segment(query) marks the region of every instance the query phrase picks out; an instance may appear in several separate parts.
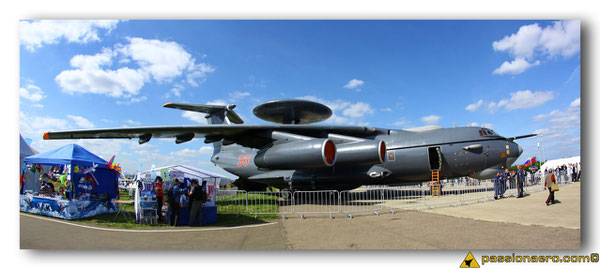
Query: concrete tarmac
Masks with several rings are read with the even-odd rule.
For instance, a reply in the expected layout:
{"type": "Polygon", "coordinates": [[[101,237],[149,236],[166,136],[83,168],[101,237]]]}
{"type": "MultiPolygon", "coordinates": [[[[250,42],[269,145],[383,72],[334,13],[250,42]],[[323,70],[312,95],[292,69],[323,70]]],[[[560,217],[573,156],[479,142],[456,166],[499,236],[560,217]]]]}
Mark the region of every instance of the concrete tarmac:
{"type": "Polygon", "coordinates": [[[574,229],[580,229],[580,192],[580,182],[561,186],[559,191],[555,193],[555,199],[561,202],[547,206],[545,202],[549,194],[548,190],[532,193],[522,198],[518,198],[512,197],[500,199],[492,202],[478,203],[456,207],[437,208],[428,212],[436,214],[480,220],[528,225],[538,225],[548,227],[558,227],[574,229]]]}
{"type": "Polygon", "coordinates": [[[164,250],[193,249],[229,250],[248,249],[289,249],[282,233],[281,224],[276,222],[262,225],[253,225],[248,227],[228,228],[222,227],[222,229],[179,227],[167,230],[162,229],[138,231],[134,230],[116,229],[85,225],[73,225],[66,221],[61,221],[50,218],[20,214],[20,244],[22,249],[50,249],[55,250],[59,249],[112,250],[164,250]]]}
{"type": "Polygon", "coordinates": [[[92,227],[44,217],[21,214],[20,221],[21,248],[26,249],[223,249],[408,249],[412,250],[429,249],[580,249],[579,208],[579,183],[561,187],[557,197],[562,203],[547,207],[544,203],[547,192],[534,193],[524,198],[507,198],[497,201],[423,211],[400,211],[393,214],[383,210],[379,216],[366,213],[360,214],[350,219],[338,213],[333,220],[327,215],[308,215],[305,220],[294,214],[288,218],[257,226],[238,227],[233,229],[224,227],[161,229],[153,232],[92,227]]]}

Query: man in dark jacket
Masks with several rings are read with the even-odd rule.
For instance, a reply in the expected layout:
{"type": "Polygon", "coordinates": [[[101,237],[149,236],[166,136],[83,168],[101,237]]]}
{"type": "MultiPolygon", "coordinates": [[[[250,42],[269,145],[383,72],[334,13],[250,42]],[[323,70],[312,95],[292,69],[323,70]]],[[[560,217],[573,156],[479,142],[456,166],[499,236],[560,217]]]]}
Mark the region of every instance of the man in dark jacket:
{"type": "Polygon", "coordinates": [[[501,175],[499,171],[498,171],[496,175],[495,177],[494,175],[494,198],[496,201],[499,197],[500,193],[500,185],[501,175]]]}
{"type": "Polygon", "coordinates": [[[207,196],[205,190],[205,184],[204,180],[201,187],[196,180],[191,180],[191,191],[189,192],[190,202],[190,216],[188,226],[193,226],[196,217],[198,217],[198,225],[202,225],[203,209],[203,205],[206,200],[207,196]]]}
{"type": "Polygon", "coordinates": [[[518,169],[516,173],[517,183],[518,192],[518,196],[516,197],[520,198],[524,196],[524,192],[523,189],[525,181],[526,173],[520,164],[519,166],[518,164],[518,169]]]}
{"type": "Polygon", "coordinates": [[[177,226],[178,220],[179,222],[180,209],[180,205],[181,195],[185,195],[186,191],[183,185],[183,180],[178,179],[174,181],[174,185],[171,190],[171,197],[170,205],[171,209],[170,220],[169,222],[171,226],[177,226]]]}

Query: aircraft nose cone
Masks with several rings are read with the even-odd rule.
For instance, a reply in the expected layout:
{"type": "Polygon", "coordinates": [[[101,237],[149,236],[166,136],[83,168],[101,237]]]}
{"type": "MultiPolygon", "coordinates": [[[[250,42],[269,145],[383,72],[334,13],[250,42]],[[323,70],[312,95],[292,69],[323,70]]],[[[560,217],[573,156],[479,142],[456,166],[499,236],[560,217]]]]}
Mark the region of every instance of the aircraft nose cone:
{"type": "Polygon", "coordinates": [[[522,154],[523,150],[522,146],[517,144],[518,148],[519,156],[522,154]]]}

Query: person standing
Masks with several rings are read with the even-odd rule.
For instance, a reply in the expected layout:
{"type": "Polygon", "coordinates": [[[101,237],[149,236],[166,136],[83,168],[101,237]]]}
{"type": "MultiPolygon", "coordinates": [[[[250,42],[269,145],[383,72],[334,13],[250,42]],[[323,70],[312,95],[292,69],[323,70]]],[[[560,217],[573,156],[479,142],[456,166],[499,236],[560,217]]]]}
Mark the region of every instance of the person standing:
{"type": "Polygon", "coordinates": [[[516,173],[517,182],[518,194],[517,198],[520,198],[524,196],[524,192],[523,190],[524,184],[526,177],[526,173],[520,164],[519,166],[518,164],[518,169],[516,173]]]}
{"type": "Polygon", "coordinates": [[[154,191],[155,189],[157,199],[158,221],[162,221],[162,209],[164,202],[163,179],[159,176],[157,176],[155,181],[154,191]]]}
{"type": "Polygon", "coordinates": [[[504,198],[504,194],[506,191],[507,187],[507,183],[510,179],[511,178],[508,169],[505,169],[504,174],[503,172],[501,179],[502,177],[502,186],[501,197],[504,198]]]}
{"type": "Polygon", "coordinates": [[[500,185],[501,175],[499,171],[498,171],[496,175],[494,177],[494,199],[497,200],[499,196],[500,190],[500,185]]]}
{"type": "Polygon", "coordinates": [[[171,211],[169,224],[172,226],[177,226],[178,220],[179,222],[180,209],[180,205],[181,195],[185,195],[186,191],[183,185],[183,179],[177,179],[174,183],[176,184],[171,188],[170,200],[171,198],[170,205],[171,211]]]}
{"type": "Polygon", "coordinates": [[[551,202],[553,205],[555,201],[554,192],[551,187],[552,183],[555,183],[556,181],[554,174],[551,172],[550,172],[546,174],[544,187],[548,189],[549,191],[549,195],[545,203],[548,207],[549,206],[551,202]]]}
{"type": "Polygon", "coordinates": [[[204,189],[205,185],[204,180],[202,186],[199,186],[197,180],[191,180],[191,191],[189,192],[190,202],[190,217],[188,222],[188,226],[193,226],[197,216],[198,220],[198,226],[202,226],[203,216],[203,205],[207,197],[206,193],[204,189]]]}

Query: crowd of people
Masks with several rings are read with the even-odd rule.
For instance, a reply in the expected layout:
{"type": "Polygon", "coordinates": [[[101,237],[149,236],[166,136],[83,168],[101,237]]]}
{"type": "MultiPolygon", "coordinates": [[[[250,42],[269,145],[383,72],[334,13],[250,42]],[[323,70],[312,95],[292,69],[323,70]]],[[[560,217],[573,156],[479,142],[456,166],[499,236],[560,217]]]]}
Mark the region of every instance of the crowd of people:
{"type": "MultiPolygon", "coordinates": [[[[181,207],[188,207],[190,211],[188,226],[193,226],[197,218],[199,225],[202,225],[202,210],[203,204],[207,201],[206,184],[204,180],[200,186],[198,180],[194,179],[190,180],[190,186],[185,187],[184,181],[181,179],[175,180],[173,186],[167,190],[163,190],[162,177],[157,177],[155,187],[158,205],[162,205],[166,194],[168,204],[170,208],[170,214],[168,222],[170,226],[177,226],[179,222],[181,207]],[[185,196],[189,199],[184,199],[185,196]]],[[[160,213],[158,218],[161,218],[160,213]]]]}
{"type": "Polygon", "coordinates": [[[510,172],[507,168],[502,174],[499,170],[494,178],[494,199],[497,200],[504,197],[507,188],[514,189],[516,186],[518,194],[517,197],[518,198],[524,197],[524,193],[523,189],[525,184],[527,173],[520,164],[516,172],[510,172]]]}
{"type": "Polygon", "coordinates": [[[551,169],[546,169],[538,172],[535,167],[530,167],[529,171],[525,170],[522,165],[518,165],[516,171],[510,171],[506,168],[504,172],[497,172],[496,176],[494,176],[494,199],[497,200],[503,198],[507,189],[517,189],[517,198],[524,197],[524,186],[528,185],[529,180],[529,185],[542,184],[549,192],[548,198],[546,200],[546,205],[557,203],[555,196],[555,192],[558,191],[558,184],[566,184],[564,183],[579,181],[581,176],[581,167],[579,162],[574,164],[564,164],[551,169]]]}

